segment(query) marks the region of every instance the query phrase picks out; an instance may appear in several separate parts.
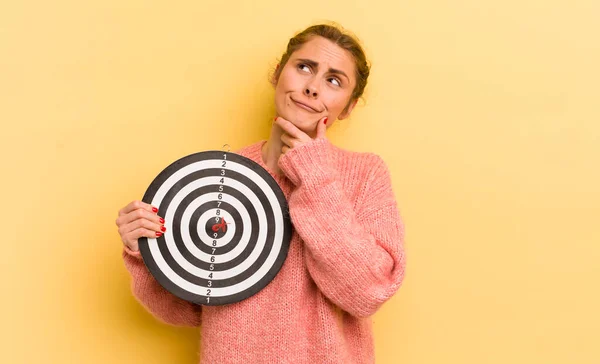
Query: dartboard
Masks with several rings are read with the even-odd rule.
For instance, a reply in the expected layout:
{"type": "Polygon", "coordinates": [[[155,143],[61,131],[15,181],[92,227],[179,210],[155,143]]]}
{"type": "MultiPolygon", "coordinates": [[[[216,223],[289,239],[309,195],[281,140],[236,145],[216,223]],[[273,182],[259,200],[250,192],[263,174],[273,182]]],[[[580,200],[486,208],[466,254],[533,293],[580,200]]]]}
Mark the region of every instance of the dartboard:
{"type": "Polygon", "coordinates": [[[287,202],[278,184],[268,172],[256,162],[235,153],[219,151],[204,151],[181,158],[164,169],[152,182],[143,197],[143,201],[157,207],[165,222],[166,231],[160,238],[139,238],[139,248],[143,259],[150,272],[165,289],[184,300],[203,305],[222,305],[241,301],[255,294],[265,287],[278,273],[288,253],[292,227],[287,202]]]}

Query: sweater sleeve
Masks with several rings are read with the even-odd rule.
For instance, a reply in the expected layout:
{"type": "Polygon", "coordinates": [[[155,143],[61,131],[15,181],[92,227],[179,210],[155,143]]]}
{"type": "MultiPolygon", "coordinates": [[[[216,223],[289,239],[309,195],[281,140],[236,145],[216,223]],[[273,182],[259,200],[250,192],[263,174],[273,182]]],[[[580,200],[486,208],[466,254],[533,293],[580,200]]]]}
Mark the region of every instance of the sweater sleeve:
{"type": "Polygon", "coordinates": [[[348,199],[336,172],[328,158],[328,139],[320,138],[289,151],[279,159],[279,166],[295,186],[289,198],[290,215],[295,229],[305,243],[305,259],[310,275],[324,295],[343,310],[357,317],[367,317],[375,313],[401,286],[405,273],[404,227],[397,206],[388,169],[383,160],[375,154],[369,156],[372,165],[365,177],[356,210],[348,199]]]}
{"type": "Polygon", "coordinates": [[[131,286],[132,291],[136,299],[152,314],[161,321],[170,325],[196,327],[200,325],[201,321],[201,306],[181,299],[168,291],[153,277],[147,268],[139,251],[135,252],[124,246],[122,255],[126,267],[132,277],[131,286]]]}

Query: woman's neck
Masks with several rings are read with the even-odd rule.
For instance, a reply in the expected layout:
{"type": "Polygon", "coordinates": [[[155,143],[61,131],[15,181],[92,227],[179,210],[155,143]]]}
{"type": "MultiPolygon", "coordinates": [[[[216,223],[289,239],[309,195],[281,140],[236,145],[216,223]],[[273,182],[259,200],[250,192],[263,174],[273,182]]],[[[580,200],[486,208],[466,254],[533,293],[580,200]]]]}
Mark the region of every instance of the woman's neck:
{"type": "Polygon", "coordinates": [[[283,173],[278,166],[278,160],[281,155],[281,151],[283,144],[281,140],[281,135],[283,134],[283,130],[276,124],[273,124],[271,130],[270,136],[266,143],[263,146],[261,152],[263,161],[268,168],[276,174],[282,175],[283,173]]]}

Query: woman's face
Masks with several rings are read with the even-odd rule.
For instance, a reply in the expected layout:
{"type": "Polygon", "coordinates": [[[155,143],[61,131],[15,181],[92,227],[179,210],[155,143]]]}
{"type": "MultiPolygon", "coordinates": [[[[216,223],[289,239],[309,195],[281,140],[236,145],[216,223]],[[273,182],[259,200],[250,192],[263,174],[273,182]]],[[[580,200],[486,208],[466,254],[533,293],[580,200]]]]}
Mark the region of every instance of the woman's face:
{"type": "Polygon", "coordinates": [[[322,37],[315,36],[291,55],[281,72],[275,87],[275,105],[277,115],[291,122],[297,127],[311,136],[315,136],[317,123],[324,117],[328,117],[327,125],[330,126],[337,119],[342,119],[348,117],[356,102],[350,105],[346,113],[342,111],[348,104],[356,83],[355,74],[355,64],[351,54],[332,42],[322,37]]]}

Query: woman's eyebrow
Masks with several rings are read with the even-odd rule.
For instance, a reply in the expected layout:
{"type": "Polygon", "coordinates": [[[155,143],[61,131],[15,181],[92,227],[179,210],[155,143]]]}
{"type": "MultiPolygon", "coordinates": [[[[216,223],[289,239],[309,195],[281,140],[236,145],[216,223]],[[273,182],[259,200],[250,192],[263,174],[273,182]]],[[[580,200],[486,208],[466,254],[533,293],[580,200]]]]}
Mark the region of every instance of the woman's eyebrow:
{"type": "MultiPolygon", "coordinates": [[[[317,69],[319,65],[318,62],[308,59],[297,59],[298,62],[305,63],[310,66],[317,69]]],[[[349,78],[346,74],[346,73],[341,70],[330,68],[329,73],[342,75],[343,76],[348,80],[349,80],[349,78]]]]}

